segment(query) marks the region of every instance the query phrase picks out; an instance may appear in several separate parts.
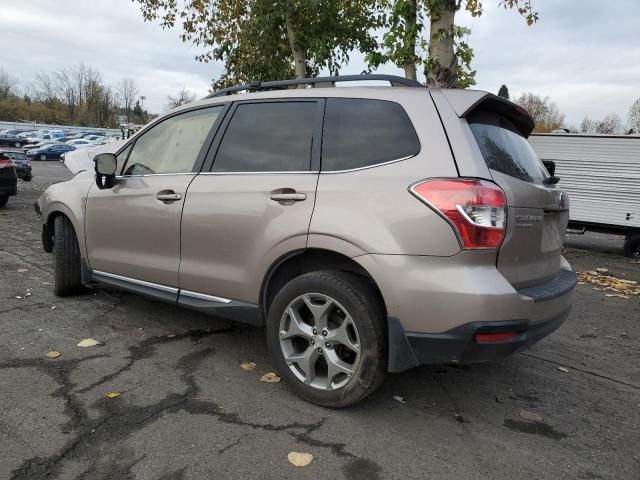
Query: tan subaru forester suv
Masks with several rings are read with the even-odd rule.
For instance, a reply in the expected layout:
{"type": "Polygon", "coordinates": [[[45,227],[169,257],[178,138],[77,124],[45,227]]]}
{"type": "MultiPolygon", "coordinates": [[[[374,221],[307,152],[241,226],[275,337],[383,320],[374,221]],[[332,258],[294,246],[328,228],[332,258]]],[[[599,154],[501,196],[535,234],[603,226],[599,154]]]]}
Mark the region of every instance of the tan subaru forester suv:
{"type": "Polygon", "coordinates": [[[568,199],[525,140],[535,126],[529,114],[514,104],[483,91],[427,89],[417,82],[390,76],[346,76],[241,85],[176,109],[150,123],[115,152],[95,156],[95,171],[83,171],[70,181],[50,186],[35,205],[42,217],[44,250],[54,253],[55,293],[62,296],[78,293],[86,283],[102,282],[224,318],[266,327],[267,344],[278,370],[297,395],[322,406],[339,407],[353,404],[375,391],[387,372],[398,372],[423,364],[484,362],[501,358],[530,346],[560,326],[571,310],[577,277],[561,254],[568,214],[568,199]],[[388,81],[392,86],[355,86],[347,88],[319,88],[362,79],[388,81]]]}

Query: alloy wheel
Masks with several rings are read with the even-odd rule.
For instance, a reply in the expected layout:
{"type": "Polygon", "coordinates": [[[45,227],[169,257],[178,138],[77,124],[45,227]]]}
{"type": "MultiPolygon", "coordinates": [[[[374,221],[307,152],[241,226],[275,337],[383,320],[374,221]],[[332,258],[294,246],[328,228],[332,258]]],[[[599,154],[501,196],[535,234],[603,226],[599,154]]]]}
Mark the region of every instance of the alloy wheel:
{"type": "Polygon", "coordinates": [[[348,311],[335,299],[327,295],[316,293],[298,295],[285,309],[280,321],[279,336],[280,347],[286,363],[294,375],[302,382],[314,388],[322,390],[336,390],[346,385],[353,376],[359,364],[361,350],[359,334],[356,325],[348,311]]]}

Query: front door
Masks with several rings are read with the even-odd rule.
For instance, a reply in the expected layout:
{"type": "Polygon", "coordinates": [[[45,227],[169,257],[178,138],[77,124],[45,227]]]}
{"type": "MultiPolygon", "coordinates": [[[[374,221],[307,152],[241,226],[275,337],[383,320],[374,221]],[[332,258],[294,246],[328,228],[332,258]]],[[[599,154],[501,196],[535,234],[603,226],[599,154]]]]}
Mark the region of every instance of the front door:
{"type": "Polygon", "coordinates": [[[194,109],[168,117],[142,133],[118,155],[119,175],[113,188],[101,190],[94,184],[88,194],[85,222],[85,234],[89,265],[94,272],[177,288],[180,256],[180,226],[182,211],[188,188],[200,168],[215,128],[216,121],[222,110],[223,106],[214,106],[206,108],[194,109]]]}
{"type": "Polygon", "coordinates": [[[215,141],[207,166],[213,161],[210,171],[197,176],[190,185],[183,216],[180,279],[181,295],[215,301],[237,300],[258,304],[260,288],[266,269],[284,253],[306,248],[308,230],[314,205],[319,166],[320,133],[324,100],[289,100],[237,102],[220,129],[225,135],[215,141]]]}

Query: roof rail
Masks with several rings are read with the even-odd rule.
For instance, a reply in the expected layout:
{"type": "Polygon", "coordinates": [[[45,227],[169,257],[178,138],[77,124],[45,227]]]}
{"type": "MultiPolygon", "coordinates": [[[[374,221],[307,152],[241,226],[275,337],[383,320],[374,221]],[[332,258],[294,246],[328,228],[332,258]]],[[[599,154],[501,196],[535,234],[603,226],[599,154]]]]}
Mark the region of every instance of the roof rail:
{"type": "Polygon", "coordinates": [[[205,97],[210,98],[228,95],[241,91],[254,91],[284,89],[296,85],[311,85],[313,88],[318,87],[325,87],[329,86],[334,87],[337,82],[364,81],[388,81],[393,87],[397,86],[408,87],[420,87],[425,88],[425,86],[417,81],[398,76],[379,74],[367,74],[363,75],[348,75],[324,77],[320,77],[264,82],[256,81],[219,90],[205,97]]]}

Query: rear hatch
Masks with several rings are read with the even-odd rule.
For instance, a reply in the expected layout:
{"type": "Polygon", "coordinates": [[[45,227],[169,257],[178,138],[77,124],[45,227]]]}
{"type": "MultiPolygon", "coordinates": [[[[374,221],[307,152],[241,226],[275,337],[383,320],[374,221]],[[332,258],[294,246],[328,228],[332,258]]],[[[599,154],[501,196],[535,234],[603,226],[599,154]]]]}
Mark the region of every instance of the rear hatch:
{"type": "Polygon", "coordinates": [[[507,217],[505,237],[498,253],[497,268],[515,288],[523,288],[539,284],[552,279],[559,273],[564,236],[568,222],[568,199],[559,187],[548,183],[549,174],[525,138],[529,133],[528,128],[524,127],[520,118],[524,112],[518,107],[494,109],[490,106],[494,103],[490,101],[487,107],[481,105],[465,116],[494,182],[504,190],[507,201],[507,217]]]}

